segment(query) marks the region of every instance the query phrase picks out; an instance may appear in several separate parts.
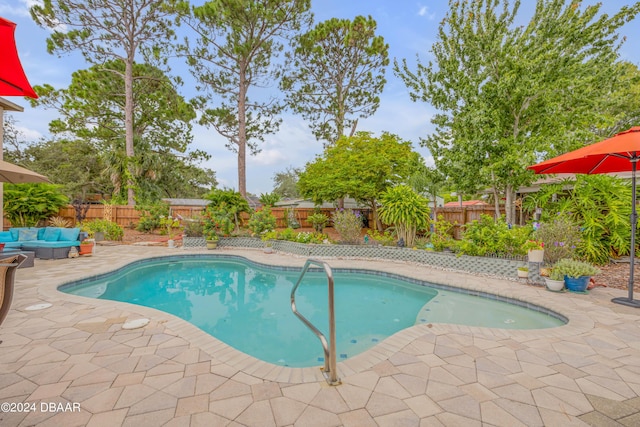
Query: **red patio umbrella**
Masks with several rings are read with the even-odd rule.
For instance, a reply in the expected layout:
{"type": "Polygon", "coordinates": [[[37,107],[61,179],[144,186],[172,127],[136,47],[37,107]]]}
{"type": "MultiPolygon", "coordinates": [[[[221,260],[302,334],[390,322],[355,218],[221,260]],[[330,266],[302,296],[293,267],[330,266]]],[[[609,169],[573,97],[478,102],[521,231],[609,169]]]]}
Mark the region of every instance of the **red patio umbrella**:
{"type": "Polygon", "coordinates": [[[635,247],[635,238],[637,223],[636,194],[636,176],[637,164],[640,158],[640,127],[633,127],[628,130],[617,134],[610,138],[548,160],[529,167],[538,174],[574,173],[591,174],[603,174],[628,171],[632,171],[632,202],[631,225],[630,272],[628,286],[628,298],[614,298],[612,302],[640,308],[640,301],[633,299],[635,247]]]}
{"type": "Polygon", "coordinates": [[[14,35],[16,24],[1,17],[0,18],[0,56],[2,64],[0,67],[0,96],[27,96],[33,98],[38,98],[38,96],[32,88],[28,81],[21,64],[16,47],[14,35]]]}

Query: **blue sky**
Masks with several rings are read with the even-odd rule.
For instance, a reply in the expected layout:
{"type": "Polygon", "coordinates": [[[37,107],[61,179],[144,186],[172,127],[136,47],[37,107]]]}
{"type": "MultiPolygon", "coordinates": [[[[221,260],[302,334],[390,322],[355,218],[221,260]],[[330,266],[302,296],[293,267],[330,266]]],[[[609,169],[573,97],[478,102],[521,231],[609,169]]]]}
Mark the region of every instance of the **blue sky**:
{"type": "MultiPolygon", "coordinates": [[[[390,46],[390,58],[406,58],[413,63],[417,53],[424,62],[429,59],[429,51],[436,38],[438,25],[447,11],[448,0],[312,0],[316,23],[334,17],[351,19],[358,15],[370,15],[378,22],[378,32],[390,46]]],[[[28,10],[35,0],[4,0],[0,5],[0,16],[17,23],[16,36],[18,51],[26,74],[32,85],[50,84],[57,88],[64,88],[70,83],[72,71],[90,67],[79,54],[66,55],[62,58],[46,53],[46,40],[48,32],[38,27],[30,18],[28,10]]],[[[247,158],[247,190],[255,194],[270,192],[273,187],[272,175],[290,166],[301,167],[322,151],[322,144],[312,136],[305,122],[299,117],[285,113],[279,134],[268,136],[260,154],[247,158]]],[[[359,122],[358,129],[378,133],[388,131],[412,142],[428,163],[432,163],[428,150],[418,147],[419,138],[428,135],[433,129],[429,121],[434,111],[429,105],[412,102],[403,83],[394,76],[391,67],[387,71],[387,84],[381,98],[381,105],[375,115],[359,122]]],[[[195,126],[193,147],[207,151],[212,157],[204,166],[214,169],[221,186],[237,188],[236,155],[225,148],[224,140],[212,130],[195,126]]],[[[28,102],[18,97],[7,97],[12,101],[24,107],[24,113],[13,113],[25,140],[32,141],[48,135],[48,123],[57,116],[56,111],[29,108],[28,102]]],[[[622,58],[638,65],[640,57],[640,27],[637,20],[622,27],[621,34],[628,38],[621,52],[622,58]]],[[[633,2],[626,0],[606,0],[602,10],[610,14],[633,2]]],[[[186,83],[180,90],[186,98],[193,97],[194,82],[186,70],[182,76],[186,83]]],[[[524,0],[522,8],[523,20],[526,13],[535,3],[531,0],[524,0]]],[[[588,0],[582,4],[595,4],[596,0],[588,0]]]]}

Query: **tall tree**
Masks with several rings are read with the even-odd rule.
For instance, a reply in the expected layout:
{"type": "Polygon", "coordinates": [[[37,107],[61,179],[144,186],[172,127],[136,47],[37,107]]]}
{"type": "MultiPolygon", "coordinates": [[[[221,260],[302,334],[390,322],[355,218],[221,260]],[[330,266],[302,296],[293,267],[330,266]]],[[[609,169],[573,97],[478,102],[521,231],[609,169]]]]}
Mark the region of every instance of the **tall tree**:
{"type": "Polygon", "coordinates": [[[355,133],[358,119],[369,117],[375,113],[380,103],[379,95],[382,91],[386,82],[385,71],[388,64],[388,47],[382,36],[376,35],[377,22],[371,17],[356,16],[353,21],[334,18],[318,24],[312,30],[295,38],[295,50],[287,55],[293,62],[292,71],[282,79],[281,88],[287,92],[287,103],[290,108],[307,120],[312,131],[316,138],[332,144],[349,129],[349,137],[355,133]]]}
{"type": "MultiPolygon", "coordinates": [[[[194,165],[198,161],[209,157],[206,153],[198,151],[185,154],[191,139],[191,122],[195,117],[195,111],[177,92],[169,80],[160,69],[144,64],[134,64],[133,95],[134,99],[133,126],[136,154],[128,158],[125,147],[124,85],[122,80],[113,79],[111,73],[98,66],[74,72],[70,86],[65,89],[55,89],[48,84],[37,88],[42,96],[32,104],[44,105],[58,111],[61,116],[50,123],[51,132],[58,135],[72,135],[93,146],[96,154],[106,168],[106,174],[112,182],[113,196],[117,198],[127,197],[126,182],[131,181],[136,190],[136,198],[140,201],[156,200],[161,197],[170,197],[182,189],[192,195],[198,187],[202,193],[216,183],[212,171],[203,172],[194,165]],[[134,79],[138,76],[147,76],[147,79],[134,79]]],[[[105,64],[109,69],[124,70],[124,63],[105,64]]]]}
{"type": "MultiPolygon", "coordinates": [[[[155,62],[166,63],[166,55],[162,54],[176,37],[170,23],[171,14],[164,1],[152,0],[45,0],[31,8],[31,16],[37,24],[54,31],[47,41],[48,53],[64,53],[80,51],[87,61],[111,73],[112,77],[123,81],[125,143],[127,160],[135,156],[134,112],[134,80],[146,79],[147,76],[134,76],[134,65],[136,57],[140,55],[149,63],[155,62]]],[[[129,206],[135,204],[134,181],[129,179],[127,183],[127,197],[129,206]]],[[[127,168],[130,174],[134,174],[132,162],[127,168]]]]}
{"type": "Polygon", "coordinates": [[[426,66],[418,60],[415,70],[405,61],[394,63],[394,69],[409,88],[411,100],[429,102],[440,111],[432,120],[436,127],[436,132],[421,142],[430,149],[438,167],[463,191],[473,192],[480,186],[491,186],[498,211],[498,202],[504,195],[508,222],[515,221],[514,191],[520,186],[531,182],[534,176],[525,168],[542,157],[565,151],[594,139],[593,129],[607,122],[606,99],[620,87],[620,67],[615,66],[620,45],[617,29],[637,15],[640,3],[624,7],[613,16],[599,14],[600,4],[583,8],[573,0],[538,0],[532,19],[524,26],[515,26],[520,0],[450,0],[450,9],[440,26],[437,41],[432,47],[433,59],[426,66]]]}
{"type": "Polygon", "coordinates": [[[341,138],[334,144],[326,148],[323,155],[308,163],[300,176],[298,184],[301,194],[312,199],[317,205],[325,201],[332,201],[350,196],[366,204],[371,208],[376,226],[380,226],[377,213],[377,199],[387,188],[405,181],[415,169],[421,160],[419,154],[413,151],[410,141],[402,141],[398,136],[385,132],[379,137],[374,137],[370,132],[357,132],[354,136],[341,138]]]}
{"type": "Polygon", "coordinates": [[[290,166],[285,170],[280,172],[276,172],[273,177],[274,185],[273,193],[277,194],[282,198],[297,198],[301,196],[297,187],[299,176],[302,171],[301,169],[290,166]]]}
{"type": "Polygon", "coordinates": [[[197,88],[200,94],[194,101],[201,113],[200,124],[212,127],[228,141],[227,147],[237,153],[239,192],[246,197],[246,152],[248,147],[252,155],[259,152],[258,141],[263,141],[265,135],[276,132],[281,122],[277,117],[282,108],[276,99],[260,100],[259,88],[270,85],[277,77],[279,68],[271,64],[283,48],[283,42],[311,20],[310,0],[210,0],[203,5],[193,7],[188,15],[188,2],[181,3],[186,23],[198,34],[194,44],[190,44],[187,39],[184,49],[188,56],[188,62],[191,71],[198,83],[197,88]],[[258,93],[256,99],[249,99],[249,91],[252,87],[258,93]]]}

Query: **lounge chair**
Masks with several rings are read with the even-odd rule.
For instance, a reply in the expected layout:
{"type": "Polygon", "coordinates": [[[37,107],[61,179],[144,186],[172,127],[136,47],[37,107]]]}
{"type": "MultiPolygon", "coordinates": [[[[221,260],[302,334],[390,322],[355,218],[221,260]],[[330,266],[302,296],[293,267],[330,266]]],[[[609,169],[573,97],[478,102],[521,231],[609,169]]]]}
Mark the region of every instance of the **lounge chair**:
{"type": "Polygon", "coordinates": [[[22,254],[17,254],[9,257],[0,259],[0,326],[9,312],[13,294],[15,272],[19,265],[28,258],[22,254]]]}

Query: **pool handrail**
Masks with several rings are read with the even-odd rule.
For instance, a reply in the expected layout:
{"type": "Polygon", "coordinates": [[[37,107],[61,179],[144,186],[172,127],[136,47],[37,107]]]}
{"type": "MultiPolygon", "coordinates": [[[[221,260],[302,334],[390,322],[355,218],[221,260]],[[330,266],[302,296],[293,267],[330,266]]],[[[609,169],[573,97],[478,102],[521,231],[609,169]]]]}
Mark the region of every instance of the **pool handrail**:
{"type": "Polygon", "coordinates": [[[335,323],[334,300],[334,280],[331,268],[325,261],[317,260],[311,258],[306,261],[298,280],[292,289],[290,297],[292,311],[319,339],[322,345],[324,353],[324,366],[323,373],[329,385],[338,385],[342,383],[337,376],[336,359],[336,338],[335,323]],[[304,276],[311,265],[322,267],[327,277],[328,287],[329,343],[323,333],[319,330],[307,319],[303,315],[297,311],[295,300],[295,292],[301,283],[304,276]]]}

